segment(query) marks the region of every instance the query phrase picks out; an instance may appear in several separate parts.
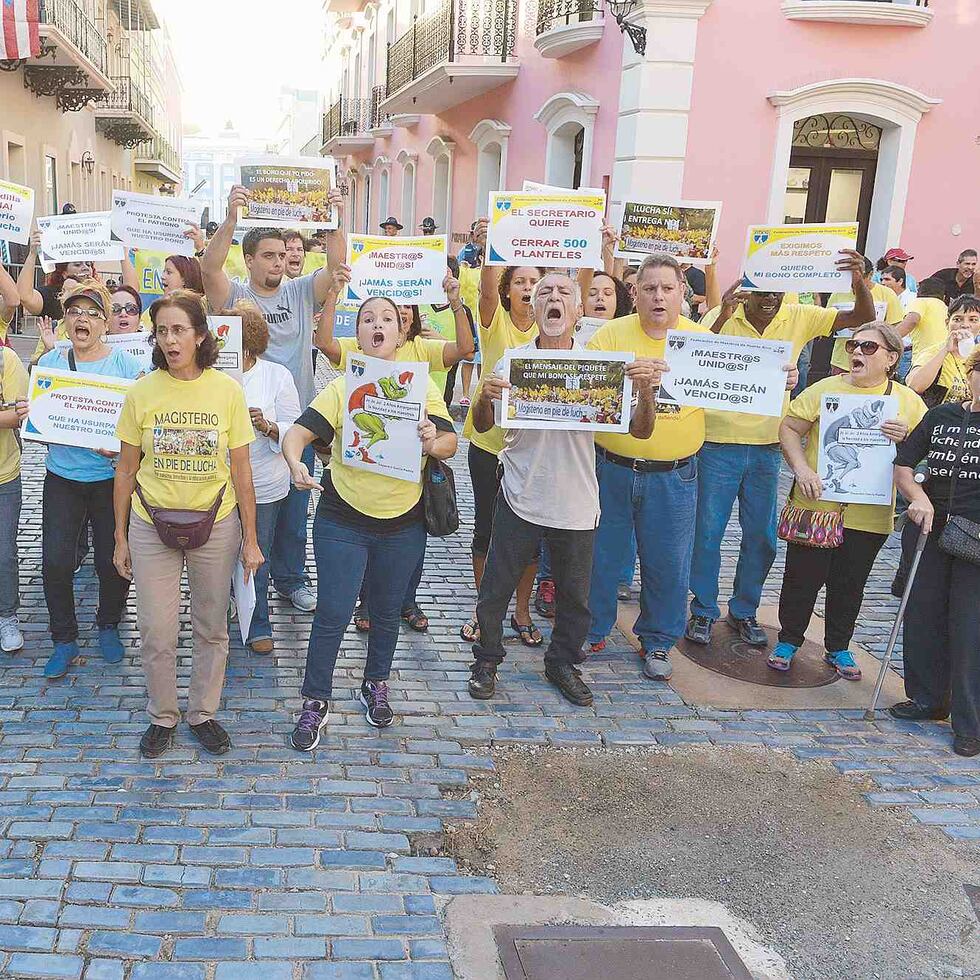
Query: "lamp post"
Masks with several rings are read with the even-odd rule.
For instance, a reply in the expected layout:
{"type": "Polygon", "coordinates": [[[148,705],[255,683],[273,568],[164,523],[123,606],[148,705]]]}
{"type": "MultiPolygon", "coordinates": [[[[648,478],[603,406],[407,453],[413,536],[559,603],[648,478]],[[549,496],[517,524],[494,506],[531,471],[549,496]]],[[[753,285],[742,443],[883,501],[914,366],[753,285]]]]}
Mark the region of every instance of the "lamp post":
{"type": "Polygon", "coordinates": [[[628,36],[636,53],[641,56],[645,54],[647,29],[628,20],[628,18],[638,6],[637,0],[606,0],[606,6],[614,18],[622,33],[628,36]]]}

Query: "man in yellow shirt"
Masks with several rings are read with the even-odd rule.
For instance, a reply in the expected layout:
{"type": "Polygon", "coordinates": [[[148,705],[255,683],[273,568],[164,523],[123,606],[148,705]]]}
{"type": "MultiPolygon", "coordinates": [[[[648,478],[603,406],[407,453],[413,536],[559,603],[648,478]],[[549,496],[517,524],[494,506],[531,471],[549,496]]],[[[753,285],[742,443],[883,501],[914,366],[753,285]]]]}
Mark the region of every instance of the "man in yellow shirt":
{"type": "MultiPolygon", "coordinates": [[[[685,636],[694,643],[709,644],[713,623],[719,618],[718,591],[721,546],[736,498],[739,502],[739,520],[742,534],[734,587],[726,621],[748,645],[764,647],[768,638],[755,619],[765,580],[775,556],[778,479],[781,459],[778,438],[780,419],[735,412],[705,411],[706,440],[698,455],[700,482],[690,584],[693,595],[685,636]]],[[[874,303],[864,271],[864,258],[849,250],[837,265],[851,273],[855,301],[850,311],[787,303],[781,293],[761,292],[743,293],[738,283],[727,291],[719,308],[708,313],[701,322],[715,333],[792,342],[793,347],[787,388],[794,388],[797,377],[795,366],[803,348],[810,340],[870,322],[875,316],[874,303]]]]}

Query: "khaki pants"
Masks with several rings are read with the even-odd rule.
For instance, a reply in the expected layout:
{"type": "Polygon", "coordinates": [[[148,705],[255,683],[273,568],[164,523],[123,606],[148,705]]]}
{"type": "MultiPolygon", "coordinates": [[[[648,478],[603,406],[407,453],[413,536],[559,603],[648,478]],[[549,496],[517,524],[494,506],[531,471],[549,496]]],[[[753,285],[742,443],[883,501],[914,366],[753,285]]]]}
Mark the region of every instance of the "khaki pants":
{"type": "Polygon", "coordinates": [[[181,573],[186,560],[189,587],[193,648],[187,715],[188,724],[195,725],[214,718],[220,701],[228,652],[228,631],[227,620],[231,579],[243,540],[237,509],[213,526],[209,541],[199,548],[185,552],[164,546],[152,525],[133,513],[130,520],[129,541],[137,600],[137,616],[141,642],[141,656],[148,694],[148,713],[152,722],[163,727],[176,727],[180,718],[177,688],[177,654],[181,573]]]}

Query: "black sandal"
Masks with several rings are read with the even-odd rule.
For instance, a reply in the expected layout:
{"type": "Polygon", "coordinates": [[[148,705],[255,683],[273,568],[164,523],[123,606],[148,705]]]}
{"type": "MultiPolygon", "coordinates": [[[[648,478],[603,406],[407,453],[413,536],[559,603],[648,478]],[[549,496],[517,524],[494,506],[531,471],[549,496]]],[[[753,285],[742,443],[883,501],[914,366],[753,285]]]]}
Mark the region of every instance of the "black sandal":
{"type": "Polygon", "coordinates": [[[459,633],[461,639],[468,643],[478,643],[480,639],[479,623],[474,619],[470,619],[460,628],[459,633]]]}
{"type": "Polygon", "coordinates": [[[512,615],[510,625],[519,635],[522,644],[528,647],[540,647],[543,642],[543,638],[536,626],[532,623],[526,625],[520,624],[516,621],[516,616],[512,615]]]}
{"type": "Polygon", "coordinates": [[[415,632],[423,633],[427,632],[429,624],[428,618],[417,604],[402,610],[401,617],[415,632]]]}
{"type": "Polygon", "coordinates": [[[363,633],[370,633],[370,617],[365,613],[365,608],[363,603],[358,602],[354,610],[352,618],[356,631],[363,633]]]}

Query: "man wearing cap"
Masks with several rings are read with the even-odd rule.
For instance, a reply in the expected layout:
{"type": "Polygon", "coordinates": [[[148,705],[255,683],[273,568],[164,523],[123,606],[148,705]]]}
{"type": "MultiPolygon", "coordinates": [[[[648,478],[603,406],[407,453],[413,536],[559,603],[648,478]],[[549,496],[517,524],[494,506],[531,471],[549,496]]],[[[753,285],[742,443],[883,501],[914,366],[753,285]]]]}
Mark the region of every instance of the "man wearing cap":
{"type": "Polygon", "coordinates": [[[905,288],[911,293],[918,293],[918,281],[906,268],[908,262],[915,258],[901,248],[891,248],[884,255],[879,265],[879,271],[874,275],[875,282],[880,282],[883,270],[889,266],[897,266],[905,272],[905,288]]]}
{"type": "Polygon", "coordinates": [[[380,226],[385,236],[392,237],[396,237],[403,227],[394,216],[390,216],[382,222],[380,226]]]}
{"type": "Polygon", "coordinates": [[[433,217],[429,216],[424,218],[420,225],[420,228],[424,236],[434,235],[437,229],[436,223],[433,217]]]}

